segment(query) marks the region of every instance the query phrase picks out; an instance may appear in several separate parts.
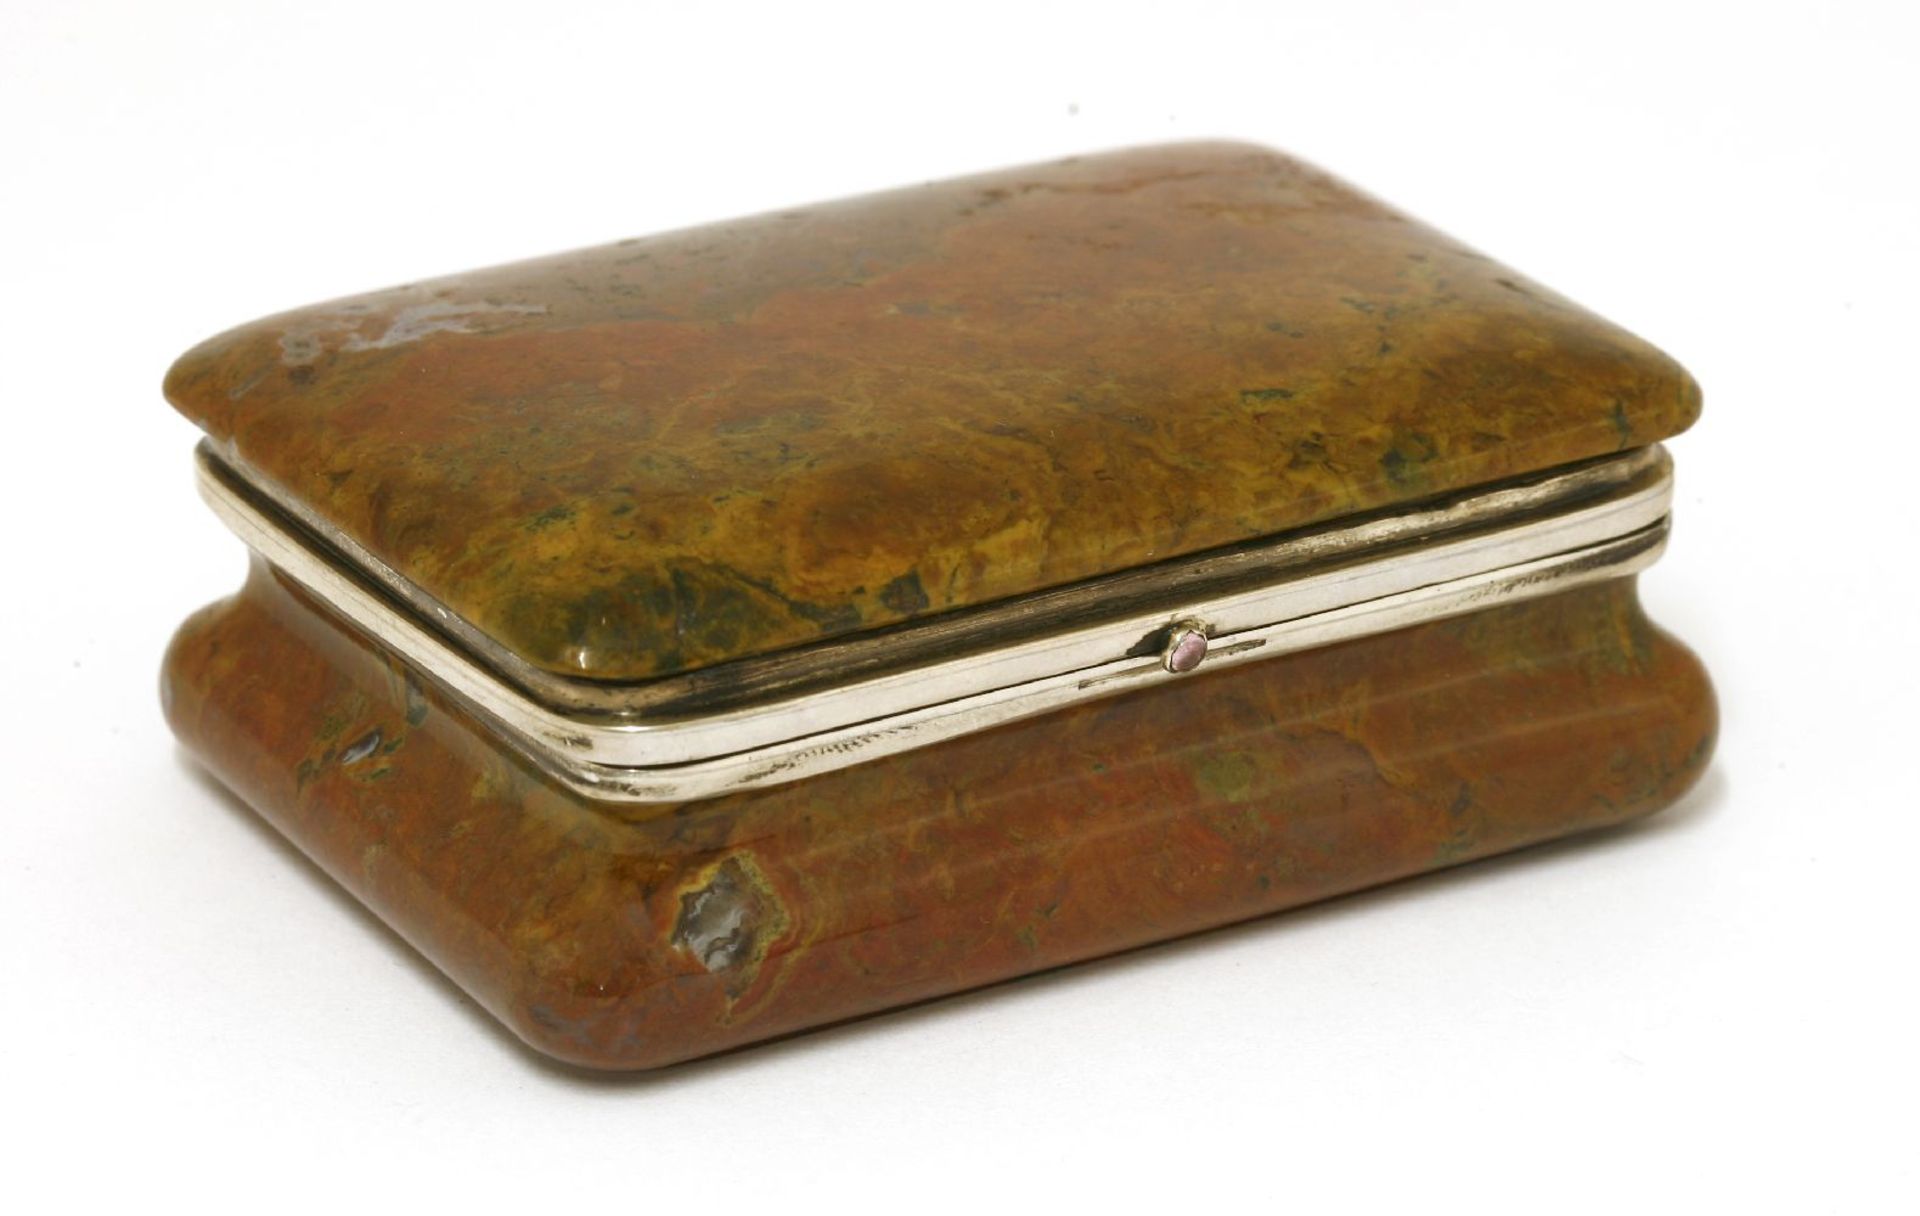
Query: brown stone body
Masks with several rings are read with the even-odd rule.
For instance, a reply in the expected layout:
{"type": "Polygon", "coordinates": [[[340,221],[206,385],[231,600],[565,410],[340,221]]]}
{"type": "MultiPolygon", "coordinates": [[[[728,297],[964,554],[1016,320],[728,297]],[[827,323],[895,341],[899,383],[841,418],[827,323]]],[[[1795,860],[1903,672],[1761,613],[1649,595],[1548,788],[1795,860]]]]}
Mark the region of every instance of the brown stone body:
{"type": "MultiPolygon", "coordinates": [[[[1009,171],[499,267],[282,314],[213,338],[175,364],[166,391],[228,461],[358,559],[385,565],[416,606],[553,705],[586,688],[649,695],[673,679],[726,679],[732,662],[968,609],[1658,442],[1694,420],[1699,390],[1674,362],[1639,339],[1322,173],[1265,149],[1209,144],[1143,149],[1009,171]]],[[[463,709],[262,566],[241,594],[189,620],[170,651],[163,680],[174,729],[222,779],[535,1047],[595,1067],[651,1067],[1215,926],[1657,810],[1699,775],[1715,732],[1711,690],[1693,657],[1643,619],[1629,579],[1237,668],[1218,670],[775,788],[671,807],[596,803],[553,784],[463,709]]]]}
{"type": "Polygon", "coordinates": [[[163,688],[173,729],[226,783],[530,1044],[564,1060],[607,1069],[654,1067],[1220,925],[1648,813],[1673,802],[1703,771],[1715,733],[1713,694],[1694,656],[1643,618],[1630,579],[1172,683],[789,785],[679,806],[593,804],[550,784],[465,714],[259,564],[243,592],[190,619],[168,653],[163,688]]]}

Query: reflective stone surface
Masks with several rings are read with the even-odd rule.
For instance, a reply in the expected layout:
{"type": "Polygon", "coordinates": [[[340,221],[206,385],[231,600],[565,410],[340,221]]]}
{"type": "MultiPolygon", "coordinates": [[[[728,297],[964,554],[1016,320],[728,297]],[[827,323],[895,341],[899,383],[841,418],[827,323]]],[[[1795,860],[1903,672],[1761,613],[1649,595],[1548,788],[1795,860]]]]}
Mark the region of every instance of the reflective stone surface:
{"type": "Polygon", "coordinates": [[[636,681],[1000,599],[1655,441],[1685,428],[1699,408],[1696,386],[1672,361],[1624,331],[1312,168],[1260,148],[1202,143],[1093,156],[726,223],[401,287],[268,318],[213,339],[179,360],[166,381],[171,400],[219,444],[520,658],[562,676],[636,681]]]}
{"type": "Polygon", "coordinates": [[[1705,767],[1716,729],[1712,692],[1694,656],[1645,620],[1627,580],[1239,668],[1200,670],[1175,682],[789,785],[676,807],[614,806],[581,801],[528,769],[457,708],[257,564],[244,592],[192,617],[169,650],[162,685],[172,727],[213,772],[529,1043],[560,1059],[601,1068],[650,1068],[1243,919],[1656,811],[1679,797],[1705,767]]]}

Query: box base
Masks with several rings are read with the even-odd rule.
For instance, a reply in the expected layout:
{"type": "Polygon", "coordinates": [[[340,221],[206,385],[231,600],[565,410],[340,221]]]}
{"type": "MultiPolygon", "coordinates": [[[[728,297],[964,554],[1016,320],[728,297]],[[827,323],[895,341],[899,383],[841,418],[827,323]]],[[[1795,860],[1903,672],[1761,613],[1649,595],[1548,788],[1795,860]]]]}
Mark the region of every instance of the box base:
{"type": "Polygon", "coordinates": [[[616,1070],[654,1067],[1174,937],[1646,814],[1673,803],[1704,771],[1717,729],[1712,689],[1695,656],[1645,619],[1630,578],[1180,681],[782,786],[677,806],[595,803],[558,787],[432,686],[257,560],[242,592],[189,618],[168,650],[161,687],[172,729],[214,773],[529,1044],[569,1063],[616,1070]]]}

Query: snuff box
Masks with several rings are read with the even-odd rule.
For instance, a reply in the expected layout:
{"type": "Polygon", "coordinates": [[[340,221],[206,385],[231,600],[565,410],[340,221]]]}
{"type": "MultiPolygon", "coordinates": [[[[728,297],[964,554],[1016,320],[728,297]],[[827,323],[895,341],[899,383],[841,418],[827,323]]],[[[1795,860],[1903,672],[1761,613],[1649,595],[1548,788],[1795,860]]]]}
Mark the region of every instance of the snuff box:
{"type": "Polygon", "coordinates": [[[213,772],[522,1037],[563,1060],[615,1069],[656,1066],[1262,914],[1656,810],[1699,775],[1714,739],[1713,693],[1696,659],[1641,614],[1633,579],[1663,548],[1671,469],[1660,442],[1693,422],[1699,393],[1685,371],[1639,339],[1313,168],[1256,146],[1185,144],[1105,154],[772,214],[394,288],[270,317],[209,340],[173,366],[165,393],[207,436],[197,453],[201,491],[255,555],[244,590],[189,619],[167,654],[162,689],[172,727],[213,772]]]}

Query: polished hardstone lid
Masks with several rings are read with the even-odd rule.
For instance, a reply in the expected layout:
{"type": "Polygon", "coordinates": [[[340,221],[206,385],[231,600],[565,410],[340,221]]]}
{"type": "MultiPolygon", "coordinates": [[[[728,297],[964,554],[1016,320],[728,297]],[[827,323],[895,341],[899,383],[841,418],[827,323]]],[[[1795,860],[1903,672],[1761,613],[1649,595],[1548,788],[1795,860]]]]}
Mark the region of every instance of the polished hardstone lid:
{"type": "Polygon", "coordinates": [[[211,435],[222,458],[523,661],[556,674],[622,682],[672,674],[1023,594],[1653,442],[1686,428],[1698,411],[1698,390],[1683,370],[1643,341],[1306,165],[1258,147],[1193,143],[1088,157],[768,215],[419,283],[278,315],[217,336],[182,357],[166,378],[167,397],[211,435]]]}

